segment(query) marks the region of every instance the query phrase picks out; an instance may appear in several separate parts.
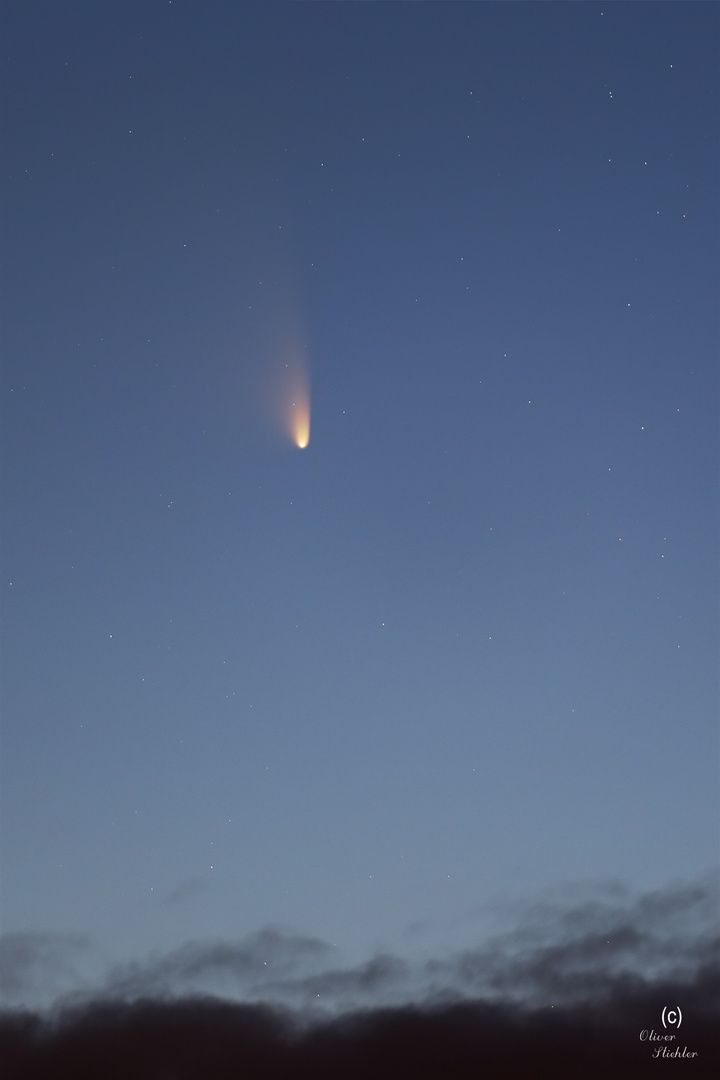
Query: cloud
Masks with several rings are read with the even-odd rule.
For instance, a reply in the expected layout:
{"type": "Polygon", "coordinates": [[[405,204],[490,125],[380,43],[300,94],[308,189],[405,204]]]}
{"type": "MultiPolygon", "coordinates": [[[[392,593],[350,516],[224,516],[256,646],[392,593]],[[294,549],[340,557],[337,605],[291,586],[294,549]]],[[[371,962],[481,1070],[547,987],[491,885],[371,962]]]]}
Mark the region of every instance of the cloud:
{"type": "Polygon", "coordinates": [[[83,962],[91,948],[89,940],[81,935],[28,932],[7,934],[0,936],[0,999],[7,1006],[33,1001],[47,1004],[71,989],[77,991],[90,985],[83,971],[83,962]]]}
{"type": "Polygon", "coordinates": [[[103,992],[104,996],[126,1000],[148,995],[164,997],[190,992],[223,993],[234,996],[247,994],[254,987],[264,987],[276,981],[291,980],[300,972],[311,971],[328,960],[333,948],[318,939],[288,934],[271,927],[259,931],[238,944],[190,942],[164,956],[152,958],[144,963],[134,963],[117,966],[110,971],[103,992]]]}
{"type": "Polygon", "coordinates": [[[383,953],[351,968],[337,964],[337,951],[321,941],[268,928],[236,944],[195,942],[157,958],[113,968],[101,989],[103,997],[129,1002],[142,996],[167,997],[193,993],[212,994],[240,1001],[304,1009],[318,1006],[339,1012],[365,1007],[409,1005],[417,1002],[475,1000],[514,1002],[527,1006],[571,1004],[585,1000],[598,1001],[612,994],[619,980],[640,978],[647,982],[691,983],[706,962],[718,960],[717,912],[718,890],[716,881],[710,877],[690,886],[683,884],[628,899],[624,894],[612,891],[566,903],[557,898],[515,909],[513,928],[483,944],[441,957],[417,961],[383,953]]]}
{"type": "Polygon", "coordinates": [[[453,982],[468,993],[538,1004],[550,999],[566,1003],[588,999],[596,1001],[611,992],[621,978],[641,977],[649,981],[691,982],[705,963],[718,961],[718,885],[716,876],[710,875],[694,885],[682,884],[642,895],[633,901],[611,894],[599,899],[588,899],[570,906],[555,902],[536,903],[520,912],[516,928],[475,950],[468,950],[445,962],[430,965],[442,980],[453,982]]]}
{"type": "MultiPolygon", "coordinates": [[[[0,1022],[0,1057],[15,1062],[12,1080],[93,1076],[214,1080],[223,1077],[387,1077],[499,1078],[547,1074],[556,1077],[657,1076],[656,1054],[686,1051],[682,1075],[706,1076],[717,1063],[714,1030],[720,1030],[720,943],[717,930],[718,888],[713,877],[691,885],[678,885],[631,899],[620,890],[604,890],[566,902],[550,898],[514,911],[515,927],[480,946],[439,957],[412,960],[384,954],[352,967],[338,963],[336,950],[319,940],[268,928],[238,943],[190,943],[165,955],[112,969],[96,989],[61,1000],[47,1013],[7,1012],[0,1022]],[[663,1027],[663,1009],[681,1008],[681,1028],[663,1027]]],[[[50,941],[28,935],[24,948],[15,947],[16,973],[51,953],[50,941]]]]}

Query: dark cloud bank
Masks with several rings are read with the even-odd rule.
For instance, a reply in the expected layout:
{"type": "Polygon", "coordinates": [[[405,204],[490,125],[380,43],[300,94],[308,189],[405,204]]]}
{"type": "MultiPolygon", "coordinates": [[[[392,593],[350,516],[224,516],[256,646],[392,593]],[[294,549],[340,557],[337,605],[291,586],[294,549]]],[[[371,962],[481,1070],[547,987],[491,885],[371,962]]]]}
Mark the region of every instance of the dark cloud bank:
{"type": "MultiPolygon", "coordinates": [[[[514,930],[483,946],[441,959],[414,962],[381,955],[358,967],[332,966],[333,950],[321,942],[265,930],[238,944],[190,944],[164,956],[112,970],[101,986],[66,991],[52,1007],[41,1012],[15,1006],[0,1017],[0,1058],[6,1080],[207,1080],[286,1077],[312,1080],[514,1078],[518,1077],[625,1078],[720,1075],[720,950],[717,885],[710,880],[626,900],[619,891],[563,906],[538,904],[526,910],[514,930]]],[[[72,970],[59,942],[36,935],[13,935],[5,943],[4,998],[20,1000],[32,972],[72,970]]]]}

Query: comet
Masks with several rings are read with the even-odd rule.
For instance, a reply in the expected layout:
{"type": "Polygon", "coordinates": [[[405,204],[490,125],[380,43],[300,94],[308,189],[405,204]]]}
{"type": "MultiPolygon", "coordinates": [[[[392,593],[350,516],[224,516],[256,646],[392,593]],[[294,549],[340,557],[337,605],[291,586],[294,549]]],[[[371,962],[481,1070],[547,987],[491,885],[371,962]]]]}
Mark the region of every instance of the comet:
{"type": "Polygon", "coordinates": [[[286,423],[292,440],[298,448],[304,449],[309,445],[311,408],[310,399],[310,377],[305,357],[299,349],[295,349],[287,358],[285,364],[286,396],[286,423]]]}
{"type": "Polygon", "coordinates": [[[309,392],[303,395],[296,394],[291,406],[291,433],[296,444],[300,449],[304,449],[308,446],[310,435],[310,402],[309,392]]]}
{"type": "Polygon", "coordinates": [[[305,349],[297,334],[287,334],[284,338],[278,340],[268,358],[267,401],[272,422],[286,440],[299,449],[305,449],[309,445],[311,424],[311,380],[305,349]]]}

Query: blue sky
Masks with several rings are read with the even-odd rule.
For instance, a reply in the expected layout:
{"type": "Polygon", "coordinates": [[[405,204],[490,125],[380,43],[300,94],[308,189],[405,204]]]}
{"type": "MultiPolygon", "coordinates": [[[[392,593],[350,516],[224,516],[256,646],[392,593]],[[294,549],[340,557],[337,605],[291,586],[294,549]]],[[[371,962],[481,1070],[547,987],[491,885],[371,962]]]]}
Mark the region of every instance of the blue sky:
{"type": "Polygon", "coordinates": [[[620,881],[640,891],[695,878],[717,864],[717,570],[718,8],[704,4],[377,4],[87,3],[7,5],[4,15],[3,711],[2,922],[5,933],[85,934],[107,959],[124,961],[199,940],[237,941],[269,925],[336,944],[350,956],[472,945],[482,937],[489,904],[580,881],[620,881]],[[310,446],[298,450],[284,419],[302,370],[312,402],[310,446]]]}

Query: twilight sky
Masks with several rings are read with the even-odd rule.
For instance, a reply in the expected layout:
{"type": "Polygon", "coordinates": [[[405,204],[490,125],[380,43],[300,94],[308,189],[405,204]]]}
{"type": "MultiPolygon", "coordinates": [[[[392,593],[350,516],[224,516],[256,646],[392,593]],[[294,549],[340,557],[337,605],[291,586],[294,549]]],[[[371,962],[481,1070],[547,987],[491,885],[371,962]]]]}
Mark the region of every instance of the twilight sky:
{"type": "Polygon", "coordinates": [[[335,945],[356,962],[381,949],[407,954],[464,947],[481,939],[492,905],[578,882],[619,881],[640,892],[695,878],[717,865],[718,55],[720,13],[716,4],[241,4],[223,0],[28,0],[3,5],[3,683],[2,930],[9,935],[84,935],[108,961],[123,962],[199,940],[237,941],[273,925],[335,945]],[[310,444],[298,449],[292,429],[311,398],[310,444]]]}

